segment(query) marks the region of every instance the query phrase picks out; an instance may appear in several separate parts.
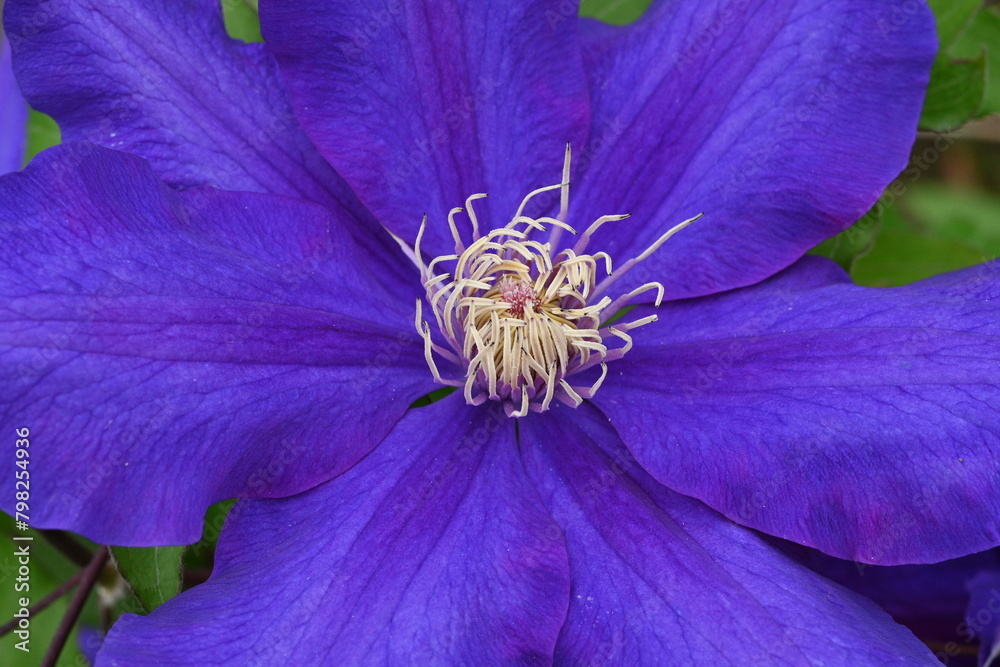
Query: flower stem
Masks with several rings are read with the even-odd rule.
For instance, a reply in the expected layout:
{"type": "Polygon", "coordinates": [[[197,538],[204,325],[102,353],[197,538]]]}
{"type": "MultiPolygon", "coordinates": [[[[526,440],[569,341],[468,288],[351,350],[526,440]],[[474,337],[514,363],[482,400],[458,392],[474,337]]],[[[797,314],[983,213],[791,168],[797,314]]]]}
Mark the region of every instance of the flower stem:
{"type": "Polygon", "coordinates": [[[91,560],[93,556],[89,549],[84,546],[64,531],[56,530],[40,530],[39,533],[54,547],[69,560],[80,567],[85,567],[91,560]]]}
{"type": "MultiPolygon", "coordinates": [[[[38,613],[42,611],[77,585],[83,575],[83,570],[80,570],[69,579],[61,584],[49,594],[34,605],[29,608],[30,617],[34,617],[38,613]]],[[[17,627],[19,619],[15,618],[0,627],[0,637],[6,635],[17,627]]]]}
{"type": "Polygon", "coordinates": [[[109,556],[108,547],[101,546],[80,574],[79,586],[71,600],[69,606],[58,627],[55,635],[39,667],[53,667],[57,660],[81,612],[90,592],[96,583],[109,556]]]}

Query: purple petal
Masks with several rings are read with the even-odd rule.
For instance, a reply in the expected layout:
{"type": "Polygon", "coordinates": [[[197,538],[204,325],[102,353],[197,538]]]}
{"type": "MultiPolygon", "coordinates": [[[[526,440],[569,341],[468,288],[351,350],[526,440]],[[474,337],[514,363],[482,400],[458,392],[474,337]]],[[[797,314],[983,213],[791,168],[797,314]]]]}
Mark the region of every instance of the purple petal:
{"type": "Polygon", "coordinates": [[[970,594],[969,606],[966,611],[965,623],[962,627],[966,639],[970,641],[975,637],[980,641],[979,664],[984,667],[995,666],[1000,654],[1000,569],[980,573],[968,583],[967,588],[970,594]]]}
{"type": "Polygon", "coordinates": [[[660,486],[633,460],[603,415],[587,405],[574,410],[562,406],[520,422],[525,464],[565,535],[573,584],[569,612],[556,649],[557,664],[744,664],[749,665],[802,664],[899,665],[936,664],[933,656],[909,631],[896,624],[874,604],[805,569],[765,543],[761,538],[722,517],[700,503],[660,486]]]}
{"type": "MultiPolygon", "coordinates": [[[[888,565],[939,561],[985,550],[1000,543],[1000,478],[996,473],[996,454],[1000,446],[1000,386],[1000,263],[995,262],[896,289],[856,287],[831,261],[809,257],[766,283],[726,294],[672,304],[659,310],[660,321],[635,332],[635,348],[618,363],[595,399],[641,464],[661,483],[699,499],[738,522],[849,560],[888,565]]],[[[643,306],[629,315],[640,318],[654,310],[643,306]]]]}
{"type": "Polygon", "coordinates": [[[815,550],[771,537],[772,544],[794,559],[820,574],[875,601],[898,622],[908,627],[923,641],[932,645],[940,657],[955,656],[960,646],[968,646],[973,639],[964,622],[970,598],[969,585],[981,572],[1000,570],[1000,552],[993,550],[930,565],[873,566],[836,559],[815,550]]]}
{"type": "Polygon", "coordinates": [[[604,226],[593,244],[623,261],[638,254],[670,227],[701,212],[706,217],[674,238],[646,262],[644,274],[629,276],[636,281],[662,280],[669,298],[700,296],[754,283],[791,264],[812,246],[858,220],[906,164],[936,48],[933,17],[924,3],[911,0],[781,0],[764,3],[723,0],[672,2],[662,0],[635,25],[613,29],[584,22],[586,64],[592,97],[590,143],[584,152],[587,172],[576,181],[572,217],[584,222],[606,214],[633,213],[631,221],[604,226]]]}
{"type": "Polygon", "coordinates": [[[344,219],[354,237],[372,252],[397,252],[390,238],[372,238],[376,225],[347,186],[314,147],[297,123],[274,59],[263,44],[245,44],[226,36],[218,0],[143,0],[7,0],[4,20],[15,52],[15,68],[26,97],[35,107],[57,119],[66,141],[84,141],[135,153],[149,160],[159,175],[170,185],[183,188],[209,184],[225,189],[282,194],[322,203],[344,219]]]}
{"type": "Polygon", "coordinates": [[[206,506],[229,497],[287,495],[312,487],[351,466],[381,440],[414,399],[433,388],[418,336],[410,329],[411,305],[379,291],[356,259],[358,253],[336,220],[320,207],[288,198],[201,188],[177,194],[157,179],[144,159],[86,144],[70,144],[45,151],[27,170],[0,178],[0,384],[2,421],[32,432],[32,525],[75,530],[99,542],[125,545],[176,544],[197,540],[206,506]]]}
{"type": "Polygon", "coordinates": [[[77,630],[77,648],[91,665],[95,664],[97,654],[103,643],[104,639],[104,635],[102,631],[94,627],[81,624],[77,630]]]}
{"type": "Polygon", "coordinates": [[[0,175],[20,169],[25,156],[27,136],[27,106],[21,94],[11,68],[10,45],[5,41],[2,30],[0,33],[0,175]]]}
{"type": "Polygon", "coordinates": [[[410,242],[425,212],[430,222],[424,246],[432,256],[453,251],[445,216],[451,208],[461,206],[470,195],[487,192],[491,201],[476,204],[486,227],[500,227],[511,219],[521,199],[531,190],[559,182],[565,143],[583,144],[588,116],[588,103],[576,33],[576,2],[555,0],[491,3],[440,2],[379,0],[370,2],[311,0],[295,2],[261,2],[262,30],[284,73],[301,122],[320,150],[351,185],[381,222],[410,242]]]}
{"type": "Polygon", "coordinates": [[[560,533],[524,474],[514,439],[514,423],[493,406],[476,410],[451,397],[427,407],[411,411],[374,452],[340,478],[296,497],[281,500],[247,501],[236,504],[220,539],[214,572],[208,582],[171,600],[146,617],[124,615],[109,634],[100,657],[104,664],[362,664],[493,665],[549,662],[566,610],[569,587],[565,548],[560,533]]]}

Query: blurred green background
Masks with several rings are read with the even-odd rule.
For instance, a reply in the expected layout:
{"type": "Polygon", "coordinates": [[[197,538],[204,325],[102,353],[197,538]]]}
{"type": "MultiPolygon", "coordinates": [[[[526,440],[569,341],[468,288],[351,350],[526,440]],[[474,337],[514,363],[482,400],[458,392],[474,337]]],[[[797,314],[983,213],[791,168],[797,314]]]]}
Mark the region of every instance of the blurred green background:
{"type": "MultiPolygon", "coordinates": [[[[874,286],[895,286],[1000,257],[1000,116],[993,115],[1000,111],[1000,10],[995,2],[972,0],[933,0],[941,45],[910,166],[866,217],[852,228],[820,245],[812,252],[833,258],[848,270],[858,283],[874,286]]],[[[101,595],[92,595],[81,619],[84,626],[103,628],[124,611],[143,613],[144,604],[128,590],[110,567],[99,585],[101,595]]],[[[79,571],[79,567],[33,530],[31,598],[36,602],[79,571]]],[[[0,663],[12,667],[37,665],[67,607],[69,596],[32,617],[32,651],[29,656],[13,649],[16,638],[9,634],[0,640],[0,663]]],[[[188,550],[183,560],[188,569],[186,586],[198,582],[209,571],[214,541],[230,503],[224,503],[210,509],[203,542],[188,550]]],[[[222,0],[229,34],[245,41],[261,41],[255,0],[222,0]]],[[[623,24],[639,18],[650,0],[584,0],[581,13],[610,23],[623,24]]],[[[179,552],[161,552],[133,557],[155,571],[161,597],[172,595],[180,584],[179,552]]],[[[12,581],[17,569],[11,548],[0,555],[0,624],[10,618],[17,607],[12,581]]],[[[50,117],[33,111],[29,131],[29,158],[60,140],[58,127],[50,117]]],[[[77,631],[61,657],[59,665],[87,665],[77,646],[77,631]]],[[[0,513],[0,532],[8,545],[14,532],[12,519],[0,513]]],[[[146,610],[157,603],[145,597],[146,610]]],[[[84,548],[95,549],[94,545],[80,539],[84,548]]]]}

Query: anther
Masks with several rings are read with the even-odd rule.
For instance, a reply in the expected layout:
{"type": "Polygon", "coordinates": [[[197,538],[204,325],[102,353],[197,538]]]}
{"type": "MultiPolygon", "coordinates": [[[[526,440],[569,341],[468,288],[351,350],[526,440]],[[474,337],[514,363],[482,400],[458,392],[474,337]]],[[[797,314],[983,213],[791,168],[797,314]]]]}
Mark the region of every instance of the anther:
{"type": "Polygon", "coordinates": [[[656,320],[654,315],[605,327],[601,324],[642,293],[656,289],[656,306],[665,295],[661,283],[649,282],[614,299],[604,295],[612,284],[700,215],[685,221],[669,230],[637,257],[626,262],[612,275],[612,260],[606,252],[585,254],[594,234],[606,223],[625,220],[629,215],[603,215],[590,224],[572,247],[557,251],[561,231],[577,232],[567,223],[571,151],[567,145],[561,183],[531,191],[506,225],[481,235],[474,203],[487,195],[475,194],[448,213],[448,224],[456,250],[425,263],[420,249],[428,219],[423,218],[413,248],[393,237],[419,269],[426,297],[446,346],[434,342],[430,324],[424,319],[422,302],[418,299],[415,326],[424,343],[425,359],[436,382],[461,388],[467,403],[478,406],[487,400],[502,400],[507,416],[523,417],[530,411],[546,411],[554,399],[575,407],[594,396],[608,375],[608,363],[622,357],[634,347],[629,331],[656,320]],[[525,215],[526,207],[535,195],[557,190],[561,193],[557,217],[525,215]],[[455,217],[462,213],[469,215],[472,241],[463,243],[455,217]],[[445,377],[438,368],[435,355],[465,373],[462,379],[445,377]],[[570,383],[570,378],[600,366],[598,379],[582,386],[570,383]],[[545,232],[551,226],[550,236],[545,243],[529,238],[533,232],[545,232]],[[437,269],[450,263],[451,271],[437,269]],[[603,279],[597,280],[603,265],[603,279]]]}

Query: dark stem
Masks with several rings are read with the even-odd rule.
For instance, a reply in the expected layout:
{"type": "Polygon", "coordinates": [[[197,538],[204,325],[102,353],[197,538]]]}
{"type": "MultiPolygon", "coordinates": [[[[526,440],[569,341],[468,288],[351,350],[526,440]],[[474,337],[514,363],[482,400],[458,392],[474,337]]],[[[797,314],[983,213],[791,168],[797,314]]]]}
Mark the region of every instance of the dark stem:
{"type": "Polygon", "coordinates": [[[54,667],[63,648],[82,610],[90,592],[98,580],[109,556],[108,548],[102,545],[82,571],[79,585],[71,600],[68,608],[58,627],[54,637],[39,667],[54,667]]]}
{"type": "Polygon", "coordinates": [[[212,572],[212,568],[198,568],[196,569],[186,569],[183,573],[183,584],[186,589],[203,583],[208,580],[212,572]]]}
{"type": "Polygon", "coordinates": [[[100,609],[102,633],[105,637],[108,633],[113,623],[113,606],[102,604],[100,609]]]}
{"type": "Polygon", "coordinates": [[[53,546],[68,559],[80,567],[85,567],[92,559],[93,555],[90,550],[81,544],[75,539],[63,531],[55,530],[39,530],[40,534],[53,546]]]}
{"type": "MultiPolygon", "coordinates": [[[[30,618],[32,618],[39,612],[45,609],[55,601],[64,595],[76,585],[82,577],[84,571],[80,570],[68,580],[61,584],[49,594],[34,605],[29,608],[30,618]]],[[[0,627],[0,638],[17,628],[19,619],[15,618],[0,627]]]]}

